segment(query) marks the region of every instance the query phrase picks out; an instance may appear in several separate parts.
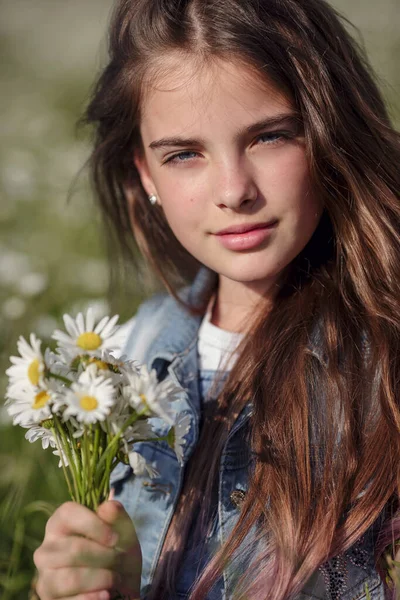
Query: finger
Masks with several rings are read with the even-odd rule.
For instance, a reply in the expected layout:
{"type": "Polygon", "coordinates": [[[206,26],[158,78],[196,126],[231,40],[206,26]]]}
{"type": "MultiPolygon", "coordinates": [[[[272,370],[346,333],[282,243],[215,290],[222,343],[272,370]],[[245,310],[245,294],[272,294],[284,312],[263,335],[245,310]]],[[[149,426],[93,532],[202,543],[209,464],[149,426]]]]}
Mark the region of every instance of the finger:
{"type": "Polygon", "coordinates": [[[131,598],[132,592],[135,598],[140,596],[139,592],[140,588],[142,564],[142,557],[141,550],[134,526],[130,517],[121,504],[116,501],[108,501],[99,506],[98,511],[99,516],[112,526],[114,530],[118,533],[119,539],[115,548],[121,552],[113,568],[121,574],[121,586],[119,590],[123,593],[128,594],[131,598]]]}
{"type": "Polygon", "coordinates": [[[117,550],[103,546],[84,537],[76,536],[60,537],[58,538],[51,538],[36,551],[34,555],[34,560],[35,564],[38,569],[56,569],[66,567],[75,567],[82,566],[102,568],[113,568],[117,561],[117,550]]]}
{"type": "Polygon", "coordinates": [[[110,526],[95,513],[89,509],[79,504],[72,502],[66,502],[60,506],[50,518],[47,523],[46,528],[46,536],[50,537],[54,539],[60,536],[70,536],[77,535],[84,536],[102,545],[113,547],[116,543],[117,537],[115,533],[110,526]]]}
{"type": "Polygon", "coordinates": [[[39,573],[39,578],[37,588],[39,596],[43,598],[55,599],[63,599],[81,594],[97,592],[104,590],[119,589],[121,580],[118,574],[107,569],[94,569],[86,567],[80,567],[78,568],[71,568],[49,569],[39,573]]]}
{"type": "Polygon", "coordinates": [[[131,519],[120,502],[113,500],[109,500],[100,505],[97,510],[98,516],[107,524],[111,526],[118,537],[118,539],[116,543],[117,549],[127,551],[134,550],[135,553],[140,552],[139,542],[131,519]]]}

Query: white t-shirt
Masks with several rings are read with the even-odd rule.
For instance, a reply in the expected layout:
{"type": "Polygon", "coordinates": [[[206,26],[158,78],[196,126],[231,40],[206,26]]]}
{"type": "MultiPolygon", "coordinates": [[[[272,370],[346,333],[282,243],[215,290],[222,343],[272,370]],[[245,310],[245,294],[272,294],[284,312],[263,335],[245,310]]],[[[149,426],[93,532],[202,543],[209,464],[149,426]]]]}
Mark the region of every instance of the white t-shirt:
{"type": "Polygon", "coordinates": [[[210,322],[213,304],[213,300],[209,303],[207,311],[202,321],[198,334],[198,345],[199,369],[203,371],[208,370],[223,370],[227,371],[231,370],[238,356],[236,350],[240,342],[244,338],[244,333],[236,333],[219,328],[210,322]]]}

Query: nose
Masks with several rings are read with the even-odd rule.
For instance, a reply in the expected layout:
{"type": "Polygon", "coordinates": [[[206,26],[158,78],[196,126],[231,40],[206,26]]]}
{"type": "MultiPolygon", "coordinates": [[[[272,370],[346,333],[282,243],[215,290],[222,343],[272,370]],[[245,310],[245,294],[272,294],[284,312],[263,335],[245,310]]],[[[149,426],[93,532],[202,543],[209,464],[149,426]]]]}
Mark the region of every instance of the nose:
{"type": "Polygon", "coordinates": [[[235,210],[244,209],[251,209],[258,198],[259,192],[253,175],[249,166],[242,160],[226,159],[218,163],[215,168],[216,169],[215,182],[213,192],[214,201],[219,208],[235,210]]]}

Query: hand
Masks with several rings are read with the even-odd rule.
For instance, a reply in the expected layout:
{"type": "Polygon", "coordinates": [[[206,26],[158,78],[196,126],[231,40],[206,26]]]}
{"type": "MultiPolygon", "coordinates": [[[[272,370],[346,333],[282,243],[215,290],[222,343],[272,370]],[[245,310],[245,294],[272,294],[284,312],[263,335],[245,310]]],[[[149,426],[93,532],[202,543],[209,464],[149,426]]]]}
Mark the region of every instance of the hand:
{"type": "Polygon", "coordinates": [[[111,600],[113,590],[117,591],[133,600],[138,600],[140,596],[140,580],[142,564],[141,551],[134,527],[129,516],[119,502],[111,500],[100,505],[96,513],[76,503],[68,502],[60,506],[48,521],[43,542],[34,554],[34,562],[38,570],[37,592],[42,600],[111,600]]]}

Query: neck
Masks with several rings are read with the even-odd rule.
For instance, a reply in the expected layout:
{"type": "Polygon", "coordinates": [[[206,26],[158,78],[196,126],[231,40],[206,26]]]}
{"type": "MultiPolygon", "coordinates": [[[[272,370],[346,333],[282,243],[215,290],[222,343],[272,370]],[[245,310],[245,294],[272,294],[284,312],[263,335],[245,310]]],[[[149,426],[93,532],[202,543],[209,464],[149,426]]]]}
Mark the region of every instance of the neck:
{"type": "Polygon", "coordinates": [[[234,332],[246,333],[249,329],[259,309],[267,304],[272,307],[274,282],[268,285],[257,282],[237,282],[220,276],[217,292],[211,315],[211,322],[222,329],[234,332]]]}

